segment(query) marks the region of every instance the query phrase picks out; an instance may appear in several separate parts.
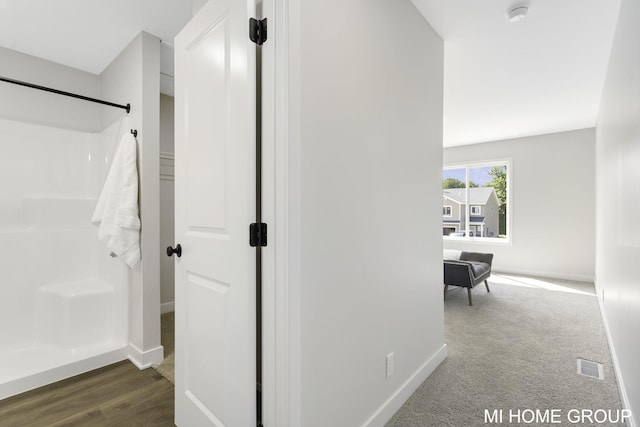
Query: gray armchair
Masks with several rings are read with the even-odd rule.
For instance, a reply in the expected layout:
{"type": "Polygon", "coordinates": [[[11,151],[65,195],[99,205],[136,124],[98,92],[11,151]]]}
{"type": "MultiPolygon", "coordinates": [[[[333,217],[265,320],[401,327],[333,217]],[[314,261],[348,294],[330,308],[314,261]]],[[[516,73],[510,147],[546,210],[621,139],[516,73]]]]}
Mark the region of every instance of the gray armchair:
{"type": "Polygon", "coordinates": [[[472,252],[461,252],[459,260],[452,260],[450,259],[444,260],[444,297],[446,300],[446,293],[449,286],[467,287],[469,305],[472,306],[472,300],[471,289],[484,281],[487,291],[490,292],[487,279],[491,274],[491,267],[493,254],[472,252]]]}

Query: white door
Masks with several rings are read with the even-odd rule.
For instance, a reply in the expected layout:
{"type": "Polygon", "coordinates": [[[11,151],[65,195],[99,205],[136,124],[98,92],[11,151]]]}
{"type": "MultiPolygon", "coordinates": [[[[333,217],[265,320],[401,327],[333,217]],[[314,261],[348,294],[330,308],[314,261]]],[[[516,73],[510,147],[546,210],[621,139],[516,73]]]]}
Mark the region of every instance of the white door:
{"type": "Polygon", "coordinates": [[[249,247],[249,226],[255,215],[255,46],[249,39],[249,17],[254,14],[253,6],[244,0],[210,0],[175,39],[175,84],[176,226],[176,243],[181,243],[182,255],[176,262],[176,368],[175,393],[176,425],[183,427],[215,426],[256,427],[255,248],[249,247]]]}

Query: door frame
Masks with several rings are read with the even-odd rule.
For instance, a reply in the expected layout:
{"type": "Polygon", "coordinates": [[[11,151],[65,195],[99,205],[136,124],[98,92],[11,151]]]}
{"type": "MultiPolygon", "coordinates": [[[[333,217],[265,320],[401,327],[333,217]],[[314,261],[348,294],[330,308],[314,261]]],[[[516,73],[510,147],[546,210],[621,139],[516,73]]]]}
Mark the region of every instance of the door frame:
{"type": "Polygon", "coordinates": [[[300,186],[299,151],[300,59],[300,0],[262,0],[262,18],[267,18],[268,39],[262,48],[262,216],[269,229],[268,247],[262,248],[262,420],[265,427],[292,427],[301,425],[301,401],[300,397],[301,361],[300,323],[301,319],[300,300],[300,186]]]}

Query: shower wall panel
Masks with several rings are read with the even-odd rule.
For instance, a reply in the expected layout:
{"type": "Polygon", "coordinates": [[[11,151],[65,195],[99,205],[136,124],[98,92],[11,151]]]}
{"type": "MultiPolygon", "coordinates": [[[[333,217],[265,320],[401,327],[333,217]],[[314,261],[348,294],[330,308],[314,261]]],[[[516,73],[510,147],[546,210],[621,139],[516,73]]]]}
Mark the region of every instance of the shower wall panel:
{"type": "Polygon", "coordinates": [[[107,249],[97,240],[97,227],[90,222],[117,143],[116,134],[121,131],[119,122],[98,134],[58,128],[0,118],[0,203],[0,272],[0,324],[6,325],[0,329],[0,362],[0,385],[4,385],[0,397],[8,390],[22,391],[24,387],[18,383],[20,377],[28,378],[31,385],[33,375],[53,369],[63,378],[66,373],[59,368],[88,357],[94,357],[127,347],[127,281],[126,272],[120,261],[109,257],[107,249]]]}

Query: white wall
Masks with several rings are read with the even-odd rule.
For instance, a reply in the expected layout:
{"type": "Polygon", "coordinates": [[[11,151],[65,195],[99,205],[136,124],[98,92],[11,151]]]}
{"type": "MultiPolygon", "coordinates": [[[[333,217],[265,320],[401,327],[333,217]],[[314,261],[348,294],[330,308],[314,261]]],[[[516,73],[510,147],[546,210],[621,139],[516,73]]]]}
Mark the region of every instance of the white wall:
{"type": "MultiPolygon", "coordinates": [[[[166,254],[166,247],[170,245],[174,247],[174,209],[175,205],[174,200],[174,180],[160,180],[160,267],[161,299],[162,309],[164,312],[173,311],[174,296],[175,262],[175,257],[168,257],[166,254]]],[[[160,151],[166,153],[174,154],[174,98],[160,94],[160,151]]]]}
{"type": "Polygon", "coordinates": [[[470,251],[489,252],[494,254],[494,270],[499,271],[587,281],[592,281],[595,273],[595,203],[594,160],[595,134],[594,129],[580,130],[449,148],[444,149],[444,164],[449,165],[505,159],[511,159],[511,227],[510,244],[501,243],[468,242],[444,240],[444,248],[470,251]]]}
{"type": "MultiPolygon", "coordinates": [[[[129,343],[130,359],[141,368],[162,362],[163,351],[160,342],[160,273],[158,248],[160,247],[159,232],[159,88],[160,42],[158,38],[143,32],[138,35],[105,70],[101,75],[103,96],[107,98],[125,100],[119,102],[131,104],[131,111],[128,117],[129,128],[137,129],[140,192],[141,240],[142,262],[130,271],[129,318],[129,343]]],[[[112,110],[103,113],[103,123],[104,127],[120,118],[121,113],[112,110]]]]}
{"type": "MultiPolygon", "coordinates": [[[[0,160],[0,229],[25,225],[23,198],[36,196],[51,197],[98,197],[104,177],[100,175],[105,165],[96,163],[97,136],[87,132],[100,132],[100,110],[92,108],[95,104],[0,81],[0,119],[1,123],[0,144],[1,153],[0,160]],[[91,154],[95,159],[91,163],[91,154]]],[[[90,74],[0,47],[0,75],[15,79],[56,87],[64,86],[64,90],[81,94],[90,93],[99,97],[99,78],[90,74]]]]}
{"type": "Polygon", "coordinates": [[[289,219],[294,229],[299,226],[299,251],[290,261],[299,265],[300,307],[300,423],[304,427],[382,425],[445,357],[443,311],[440,212],[442,149],[443,42],[409,1],[363,0],[329,0],[321,2],[299,2],[291,7],[301,14],[291,29],[302,28],[300,38],[292,34],[290,79],[292,129],[299,128],[290,135],[291,191],[299,191],[298,217],[289,219]],[[385,356],[395,353],[395,374],[385,379],[385,356]]]}
{"type": "Polygon", "coordinates": [[[640,322],[640,283],[637,264],[640,259],[640,158],[640,58],[638,47],[640,36],[640,3],[635,0],[623,0],[622,3],[598,120],[596,142],[597,196],[597,220],[596,286],[600,296],[613,354],[618,366],[618,377],[627,407],[634,411],[636,423],[640,420],[640,366],[637,359],[640,354],[640,344],[636,327],[640,322]]]}
{"type": "MultiPolygon", "coordinates": [[[[85,101],[12,84],[0,82],[0,117],[8,119],[87,132],[100,132],[102,128],[100,120],[100,111],[105,107],[85,101]]],[[[101,98],[100,78],[96,75],[68,67],[8,49],[0,47],[0,76],[96,98],[101,98]]],[[[112,102],[121,103],[117,99],[112,102]]]]}

